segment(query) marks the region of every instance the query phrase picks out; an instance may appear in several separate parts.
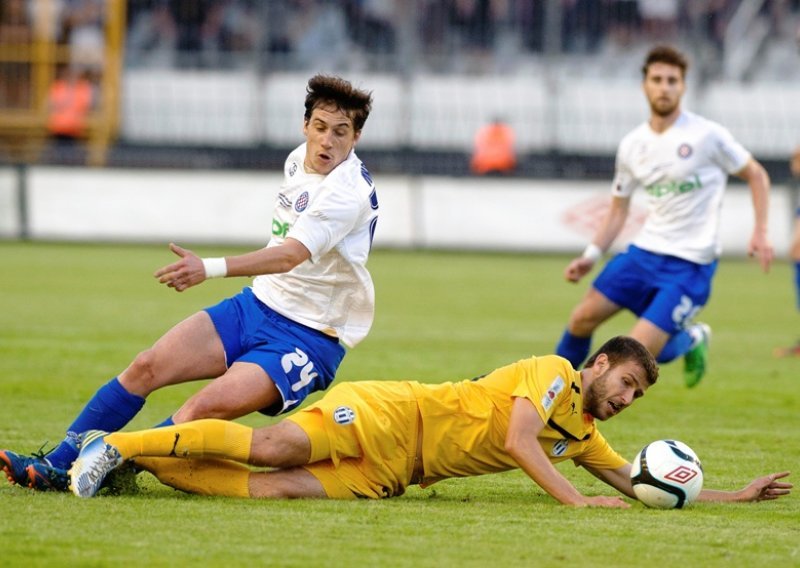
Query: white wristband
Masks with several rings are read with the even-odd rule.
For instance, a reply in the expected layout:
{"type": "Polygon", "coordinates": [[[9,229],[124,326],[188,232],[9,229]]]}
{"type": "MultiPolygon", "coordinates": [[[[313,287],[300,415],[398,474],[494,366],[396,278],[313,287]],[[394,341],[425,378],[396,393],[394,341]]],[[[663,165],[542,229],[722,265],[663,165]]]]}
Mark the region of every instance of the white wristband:
{"type": "Polygon", "coordinates": [[[205,258],[201,259],[205,270],[206,278],[212,278],[225,277],[227,274],[227,266],[225,258],[221,257],[222,258],[205,258]]]}
{"type": "Polygon", "coordinates": [[[602,258],[603,253],[602,249],[593,243],[590,243],[583,252],[582,257],[591,260],[592,262],[596,262],[602,258]]]}

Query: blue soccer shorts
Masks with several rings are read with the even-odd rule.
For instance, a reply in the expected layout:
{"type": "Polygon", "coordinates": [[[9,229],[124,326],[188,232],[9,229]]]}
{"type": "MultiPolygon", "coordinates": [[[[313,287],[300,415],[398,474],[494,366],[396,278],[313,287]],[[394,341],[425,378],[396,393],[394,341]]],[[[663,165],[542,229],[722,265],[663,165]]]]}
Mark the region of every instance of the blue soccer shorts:
{"type": "Polygon", "coordinates": [[[268,374],[280,393],[283,400],[270,407],[262,409],[261,413],[273,416],[290,411],[299,405],[310,393],[326,389],[334,379],[336,371],[346,351],[336,338],[298,323],[276,312],[255,297],[251,288],[247,287],[238,294],[206,309],[223,343],[227,367],[236,362],[247,362],[257,364],[268,374]]]}
{"type": "Polygon", "coordinates": [[[712,279],[718,263],[717,259],[709,264],[699,264],[680,258],[652,253],[630,244],[627,251],[619,254],[610,260],[595,280],[593,286],[610,300],[649,321],[671,335],[681,331],[705,305],[710,295],[712,279]]]}

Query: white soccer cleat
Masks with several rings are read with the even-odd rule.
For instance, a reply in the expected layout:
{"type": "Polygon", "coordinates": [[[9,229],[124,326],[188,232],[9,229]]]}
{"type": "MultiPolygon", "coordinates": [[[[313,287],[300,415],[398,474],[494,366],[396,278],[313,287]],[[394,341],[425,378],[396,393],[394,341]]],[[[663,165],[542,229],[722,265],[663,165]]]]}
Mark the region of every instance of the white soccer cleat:
{"type": "Polygon", "coordinates": [[[71,491],[79,497],[88,498],[94,496],[99,490],[106,476],[124,461],[118,450],[105,442],[104,438],[109,432],[97,430],[91,430],[81,435],[81,450],[78,456],[69,472],[70,482],[69,486],[71,491]]]}

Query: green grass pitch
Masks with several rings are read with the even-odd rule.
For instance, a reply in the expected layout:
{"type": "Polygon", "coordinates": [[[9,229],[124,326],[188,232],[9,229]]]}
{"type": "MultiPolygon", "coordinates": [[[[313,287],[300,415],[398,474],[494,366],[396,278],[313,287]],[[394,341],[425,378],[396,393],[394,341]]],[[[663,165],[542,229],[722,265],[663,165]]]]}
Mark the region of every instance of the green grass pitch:
{"type": "MultiPolygon", "coordinates": [[[[775,502],[730,505],[697,504],[680,511],[649,510],[635,502],[630,510],[572,509],[560,506],[519,472],[442,482],[425,491],[412,487],[404,497],[377,502],[268,502],[189,496],[160,485],[146,473],[139,477],[140,493],[80,500],[69,494],[44,494],[0,483],[0,562],[3,566],[230,565],[317,566],[800,566],[800,500],[796,494],[775,502]]],[[[165,246],[94,245],[0,242],[0,447],[26,452],[59,440],[67,424],[93,392],[177,321],[249,284],[247,279],[211,281],[180,295],[157,284],[151,272],[173,259],[165,246]]],[[[759,474],[789,469],[800,480],[800,359],[773,359],[772,348],[792,342],[800,335],[788,262],[780,260],[766,277],[751,260],[724,259],[719,268],[711,300],[701,318],[714,328],[709,374],[694,391],[683,387],[680,361],[663,367],[660,382],[629,410],[600,427],[615,448],[630,459],[646,442],[671,436],[690,444],[704,463],[707,487],[734,489],[759,474]]],[[[569,285],[561,278],[566,256],[376,250],[369,261],[377,289],[377,315],[371,335],[345,358],[337,380],[410,379],[433,381],[469,378],[526,355],[551,353],[571,309],[589,284],[569,285]]],[[[129,428],[145,428],[162,420],[197,388],[197,384],[172,387],[155,393],[129,428]]],[[[558,467],[583,493],[610,495],[613,491],[569,463],[558,467]]],[[[605,326],[597,341],[628,330],[633,320],[625,314],[605,326]]],[[[202,255],[222,255],[240,251],[229,248],[197,247],[202,255]]],[[[240,421],[253,426],[268,423],[263,416],[249,416],[240,421]]]]}

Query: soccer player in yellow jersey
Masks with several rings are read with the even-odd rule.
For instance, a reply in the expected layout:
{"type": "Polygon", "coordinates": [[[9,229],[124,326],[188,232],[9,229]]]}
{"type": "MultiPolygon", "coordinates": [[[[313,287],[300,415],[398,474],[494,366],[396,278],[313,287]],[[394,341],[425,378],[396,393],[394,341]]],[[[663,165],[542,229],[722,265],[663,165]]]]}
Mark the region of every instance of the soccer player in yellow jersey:
{"type": "MultiPolygon", "coordinates": [[[[630,481],[630,464],[610,447],[595,423],[618,415],[657,381],[658,367],[653,357],[641,343],[629,337],[615,337],[600,348],[579,373],[564,359],[553,355],[522,360],[470,381],[438,384],[378,381],[343,383],[331,390],[324,398],[275,425],[257,429],[222,420],[205,420],[131,433],[88,432],[84,436],[81,452],[71,471],[71,488],[78,496],[94,496],[107,474],[128,459],[171,486],[194,493],[261,498],[381,498],[401,495],[410,484],[427,485],[444,478],[472,476],[520,468],[560,503],[577,506],[629,507],[620,496],[583,496],[552,464],[569,458],[625,495],[635,498],[630,481]],[[253,471],[243,464],[279,468],[272,471],[253,471]]],[[[759,477],[737,492],[703,490],[698,500],[735,501],[769,500],[788,494],[793,485],[778,480],[789,474],[785,472],[759,477]]]]}

